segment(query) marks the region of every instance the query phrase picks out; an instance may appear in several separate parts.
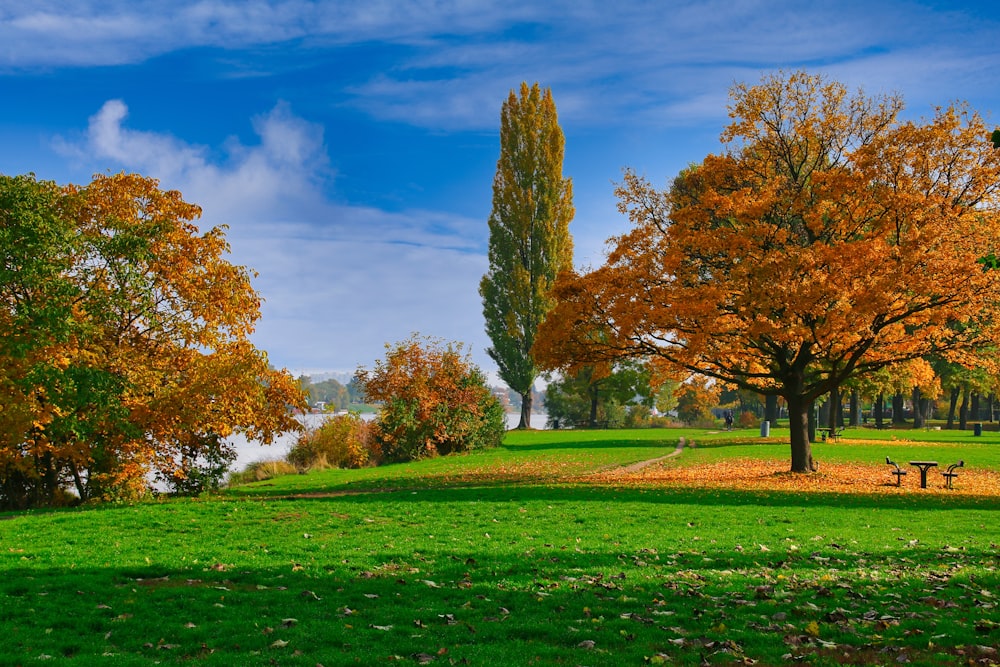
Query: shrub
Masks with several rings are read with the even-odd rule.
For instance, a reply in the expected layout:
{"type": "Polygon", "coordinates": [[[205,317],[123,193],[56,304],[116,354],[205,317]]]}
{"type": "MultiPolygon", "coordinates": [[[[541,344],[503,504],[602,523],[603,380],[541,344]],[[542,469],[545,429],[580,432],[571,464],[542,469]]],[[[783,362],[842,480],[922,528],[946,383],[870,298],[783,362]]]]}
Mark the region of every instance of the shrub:
{"type": "Polygon", "coordinates": [[[503,408],[486,383],[485,375],[462,352],[462,344],[452,343],[445,345],[433,339],[418,340],[415,336],[394,346],[386,345],[387,353],[385,360],[377,361],[374,370],[359,370],[355,377],[369,401],[382,403],[376,426],[376,437],[387,461],[403,461],[488,447],[499,446],[507,430],[503,408]]]}
{"type": "Polygon", "coordinates": [[[379,446],[374,436],[374,427],[356,412],[331,417],[318,427],[306,431],[300,434],[296,443],[285,458],[300,471],[327,468],[356,468],[371,464],[378,464],[380,457],[379,446]]]}
{"type": "Polygon", "coordinates": [[[651,410],[647,405],[636,405],[630,406],[624,420],[624,428],[649,428],[652,416],[651,410]]]}
{"type": "Polygon", "coordinates": [[[294,466],[286,461],[278,460],[252,462],[242,471],[230,473],[227,482],[229,486],[236,486],[269,479],[285,475],[296,474],[297,470],[294,466]]]}
{"type": "Polygon", "coordinates": [[[745,411],[739,414],[737,425],[741,428],[752,428],[758,425],[759,419],[754,413],[745,411]]]}
{"type": "Polygon", "coordinates": [[[676,393],[677,401],[677,411],[679,419],[687,425],[702,427],[711,427],[716,424],[710,408],[718,404],[719,387],[703,376],[695,376],[684,383],[676,393]]]}

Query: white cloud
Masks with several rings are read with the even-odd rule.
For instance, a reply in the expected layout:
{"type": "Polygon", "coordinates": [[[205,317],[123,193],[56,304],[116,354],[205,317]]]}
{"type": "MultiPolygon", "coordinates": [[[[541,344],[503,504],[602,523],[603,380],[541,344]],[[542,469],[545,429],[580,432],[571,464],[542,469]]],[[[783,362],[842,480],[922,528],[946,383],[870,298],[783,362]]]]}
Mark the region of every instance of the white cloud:
{"type": "Polygon", "coordinates": [[[486,268],[484,225],[453,214],[413,210],[396,213],[332,203],[324,194],[331,174],[320,128],[297,117],[283,103],[253,121],[260,143],[248,147],[231,139],[222,157],[213,162],[214,150],[188,145],[178,138],[126,127],[127,109],[123,101],[111,100],[90,121],[82,143],[61,142],[61,151],[113,162],[122,168],[158,178],[162,187],[177,189],[204,209],[203,226],[228,224],[234,262],[254,268],[261,276],[254,283],[266,301],[254,341],[269,353],[274,363],[289,367],[352,370],[359,364],[369,364],[383,355],[383,344],[404,339],[413,332],[466,342],[478,351],[476,361],[487,368],[478,283],[486,268]]]}
{"type": "Polygon", "coordinates": [[[78,160],[95,157],[159,179],[163,185],[181,190],[188,199],[202,205],[214,225],[236,219],[270,223],[307,210],[315,211],[326,206],[321,190],[324,183],[332,174],[323,140],[322,128],[295,116],[286,104],[280,102],[269,113],[252,119],[253,128],[261,140],[257,146],[245,146],[232,138],[226,143],[221,163],[212,162],[214,153],[209,147],[189,145],[182,140],[165,134],[129,129],[125,124],[129,110],[122,100],[109,100],[90,118],[83,143],[75,144],[60,138],[56,143],[57,150],[78,160]]]}
{"type": "MultiPolygon", "coordinates": [[[[986,82],[995,81],[997,20],[965,4],[945,11],[903,1],[874,3],[851,0],[803,5],[789,0],[704,0],[664,3],[623,0],[612,5],[596,0],[513,1],[499,4],[490,0],[387,0],[308,2],[304,0],[180,0],[168,3],[151,0],[37,0],[0,11],[0,69],[132,63],[184,49],[211,47],[226,53],[232,72],[264,74],[271,63],[243,54],[242,49],[280,43],[305,56],[315,53],[339,55],[338,48],[354,44],[392,44],[406,47],[388,70],[367,72],[348,92],[350,105],[376,118],[438,130],[493,129],[502,97],[524,79],[553,87],[564,119],[589,126],[612,121],[680,125],[690,123],[691,100],[719,98],[735,80],[756,80],[761,72],[780,68],[861,72],[867,82],[869,73],[887,82],[904,82],[907,96],[932,98],[950,84],[950,75],[986,82]],[[946,63],[948,72],[935,83],[925,72],[942,72],[946,63]],[[942,44],[959,45],[949,53],[942,44]],[[900,56],[882,58],[887,51],[900,56]]],[[[295,58],[273,67],[293,67],[295,58]]]]}
{"type": "Polygon", "coordinates": [[[137,62],[178,49],[209,46],[231,49],[302,39],[325,45],[378,41],[411,43],[425,40],[438,33],[456,34],[494,30],[513,21],[545,18],[552,9],[537,9],[527,2],[522,8],[483,0],[368,0],[364,3],[353,0],[314,2],[303,0],[107,0],[36,0],[0,9],[0,66],[11,68],[105,65],[137,62]]]}

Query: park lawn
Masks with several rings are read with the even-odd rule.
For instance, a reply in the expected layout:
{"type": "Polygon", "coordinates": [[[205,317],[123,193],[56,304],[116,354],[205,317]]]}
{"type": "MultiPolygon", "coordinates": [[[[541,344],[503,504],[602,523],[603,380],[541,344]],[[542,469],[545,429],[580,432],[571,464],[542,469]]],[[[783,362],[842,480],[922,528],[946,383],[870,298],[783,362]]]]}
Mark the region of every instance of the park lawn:
{"type": "MultiPolygon", "coordinates": [[[[996,495],[917,489],[910,479],[898,492],[880,484],[858,493],[700,486],[621,478],[623,468],[672,453],[680,434],[698,446],[630,474],[640,477],[651,470],[709,470],[728,461],[788,461],[788,446],[752,438],[750,432],[513,432],[502,449],[405,465],[284,477],[205,498],[0,515],[0,664],[70,663],[83,665],[198,664],[211,665],[472,664],[620,665],[627,664],[776,664],[798,659],[810,664],[996,664],[1000,633],[998,554],[1000,501],[996,495]]],[[[884,445],[845,441],[816,446],[821,464],[867,465],[884,452],[884,445]]],[[[899,460],[940,450],[1000,470],[988,449],[925,450],[926,445],[890,441],[899,460]]]]}

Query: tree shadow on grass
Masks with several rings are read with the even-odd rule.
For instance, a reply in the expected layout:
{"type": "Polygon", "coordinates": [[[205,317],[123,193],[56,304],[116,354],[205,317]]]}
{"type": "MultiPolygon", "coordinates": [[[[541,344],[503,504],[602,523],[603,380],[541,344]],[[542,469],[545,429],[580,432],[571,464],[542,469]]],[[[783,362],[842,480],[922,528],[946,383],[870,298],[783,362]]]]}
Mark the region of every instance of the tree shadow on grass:
{"type": "MultiPolygon", "coordinates": [[[[256,557],[191,567],[121,566],[66,568],[9,567],[0,586],[0,627],[6,628],[0,661],[28,662],[43,656],[73,657],[83,661],[117,655],[119,664],[268,664],[344,664],[355,659],[376,663],[402,656],[430,654],[447,645],[450,657],[485,665],[480,646],[494,646],[509,664],[524,664],[540,651],[554,659],[576,654],[589,665],[640,664],[650,654],[668,651],[683,664],[692,664],[714,642],[729,640],[750,658],[775,664],[789,632],[765,620],[779,611],[804,628],[810,621],[831,625],[830,614],[849,615],[854,645],[895,645],[930,621],[997,615],[977,608],[968,586],[943,574],[940,551],[906,549],[878,555],[853,553],[837,545],[817,545],[824,556],[754,551],[740,554],[727,547],[704,544],[701,551],[625,548],[609,541],[581,552],[550,545],[509,544],[500,552],[487,545],[435,546],[414,550],[381,546],[364,553],[340,551],[334,531],[313,536],[330,548],[324,551],[304,549],[270,556],[274,565],[250,565],[256,557]],[[832,565],[841,570],[893,568],[901,582],[888,589],[861,577],[856,586],[835,587],[824,577],[832,565]],[[895,608],[918,614],[896,626],[875,619],[896,618],[895,608]],[[604,653],[587,653],[580,640],[593,640],[604,653]],[[779,646],[771,655],[759,638],[771,636],[779,646]],[[520,653],[523,641],[533,644],[527,656],[520,653]],[[863,614],[874,608],[881,610],[871,620],[863,614]]],[[[996,553],[972,548],[953,557],[955,569],[996,561],[996,553]]],[[[935,638],[938,645],[967,643],[968,639],[935,638]]],[[[976,589],[996,586],[995,573],[990,581],[977,581],[976,589]]],[[[364,503],[375,499],[355,496],[338,502],[364,503]]],[[[920,638],[911,640],[911,652],[928,644],[920,638]]]]}
{"type": "Polygon", "coordinates": [[[671,449],[677,446],[679,437],[645,440],[623,439],[610,439],[570,441],[558,441],[518,444],[503,444],[499,448],[513,452],[522,452],[581,449],[617,449],[630,448],[634,449],[655,448],[671,449]]]}

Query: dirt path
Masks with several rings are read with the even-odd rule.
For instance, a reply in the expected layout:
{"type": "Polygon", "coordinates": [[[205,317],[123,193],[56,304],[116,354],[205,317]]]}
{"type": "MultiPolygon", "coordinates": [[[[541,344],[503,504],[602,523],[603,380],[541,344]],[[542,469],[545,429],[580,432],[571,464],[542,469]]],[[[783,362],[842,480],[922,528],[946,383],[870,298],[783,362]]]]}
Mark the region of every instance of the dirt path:
{"type": "Polygon", "coordinates": [[[681,454],[685,446],[685,440],[682,436],[674,451],[669,454],[653,459],[637,462],[621,468],[619,472],[630,473],[635,473],[650,465],[669,459],[677,457],[681,454]]]}

